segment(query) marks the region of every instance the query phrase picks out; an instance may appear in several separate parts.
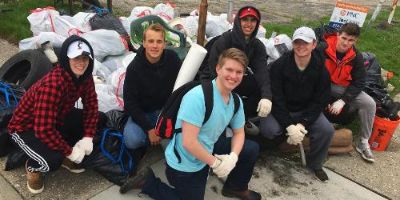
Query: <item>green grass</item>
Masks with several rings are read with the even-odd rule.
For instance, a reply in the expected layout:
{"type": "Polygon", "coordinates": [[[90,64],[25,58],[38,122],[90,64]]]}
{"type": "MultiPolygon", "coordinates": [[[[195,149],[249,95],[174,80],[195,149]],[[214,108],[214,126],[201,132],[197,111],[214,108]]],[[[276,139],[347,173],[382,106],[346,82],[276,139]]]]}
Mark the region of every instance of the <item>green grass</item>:
{"type": "MultiPolygon", "coordinates": [[[[11,11],[0,12],[0,38],[5,39],[12,43],[17,44],[21,40],[32,36],[32,32],[30,30],[30,26],[29,22],[27,18],[31,11],[36,8],[41,8],[49,6],[54,6],[54,0],[19,0],[18,3],[0,4],[0,9],[3,8],[11,9],[11,11]]],[[[61,5],[61,2],[56,4],[56,8],[60,13],[65,13],[68,9],[67,2],[69,1],[64,0],[64,5],[61,5]]],[[[78,12],[81,9],[79,4],[76,1],[73,5],[74,12],[78,12]]],[[[12,0],[8,1],[12,3],[12,0]]]]}

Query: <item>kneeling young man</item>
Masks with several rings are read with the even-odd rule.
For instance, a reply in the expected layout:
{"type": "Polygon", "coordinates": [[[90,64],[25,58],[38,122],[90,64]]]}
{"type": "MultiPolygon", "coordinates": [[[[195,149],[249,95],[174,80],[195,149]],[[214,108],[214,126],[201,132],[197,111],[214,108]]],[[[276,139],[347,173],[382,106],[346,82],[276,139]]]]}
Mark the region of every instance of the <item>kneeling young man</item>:
{"type": "Polygon", "coordinates": [[[272,139],[282,134],[287,133],[288,137],[287,142],[293,145],[297,145],[301,143],[306,133],[309,133],[310,143],[310,151],[307,157],[307,167],[311,169],[319,180],[323,181],[327,181],[328,177],[322,169],[322,165],[326,157],[331,140],[334,133],[334,129],[330,122],[325,117],[322,112],[327,103],[330,93],[330,82],[329,75],[323,63],[321,56],[313,51],[316,47],[316,39],[314,31],[310,28],[306,27],[300,27],[294,32],[292,40],[293,46],[293,51],[284,55],[274,62],[271,67],[271,75],[272,101],[274,105],[272,108],[272,115],[261,119],[261,132],[263,136],[272,139]]]}
{"type": "Polygon", "coordinates": [[[32,86],[23,96],[16,109],[8,126],[8,130],[14,142],[30,157],[26,162],[27,184],[29,191],[36,194],[43,191],[44,185],[41,173],[57,170],[61,165],[76,174],[84,170],[75,165],[80,163],[85,155],[89,155],[93,149],[93,136],[95,135],[98,118],[98,103],[92,75],[93,67],[93,50],[89,43],[84,39],[76,35],[72,35],[64,41],[62,46],[59,60],[59,64],[46,75],[32,86]],[[83,111],[74,108],[74,104],[80,98],[82,99],[83,107],[83,111]]]}
{"type": "Polygon", "coordinates": [[[253,200],[262,199],[260,194],[248,189],[248,186],[259,151],[259,147],[257,143],[245,139],[244,128],[245,121],[242,101],[238,111],[234,115],[234,100],[231,91],[240,84],[248,62],[246,55],[238,49],[231,48],[224,51],[220,56],[216,67],[217,77],[212,81],[213,89],[213,108],[209,120],[202,125],[205,114],[205,102],[202,87],[198,86],[186,93],[182,100],[175,127],[183,129],[181,133],[175,134],[165,151],[165,157],[167,162],[166,175],[169,182],[174,188],[170,187],[155,177],[153,171],[148,168],[131,179],[121,187],[121,193],[136,188],[141,188],[142,192],[155,199],[176,199],[199,200],[204,198],[207,179],[210,167],[218,177],[227,177],[222,192],[223,196],[236,197],[243,199],[253,200]],[[223,133],[228,125],[233,129],[233,138],[227,138],[223,133]],[[180,161],[174,151],[180,155],[180,161]]]}

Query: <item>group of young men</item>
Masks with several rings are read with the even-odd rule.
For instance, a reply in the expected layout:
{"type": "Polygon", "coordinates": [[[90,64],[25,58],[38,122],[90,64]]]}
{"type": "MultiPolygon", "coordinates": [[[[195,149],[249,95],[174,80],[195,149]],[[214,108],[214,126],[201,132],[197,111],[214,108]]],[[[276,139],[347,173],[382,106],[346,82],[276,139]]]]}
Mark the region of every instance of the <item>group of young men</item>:
{"type": "MultiPolygon", "coordinates": [[[[260,124],[261,135],[270,139],[286,134],[288,144],[299,145],[307,133],[310,140],[310,150],[307,156],[307,166],[320,181],[327,181],[328,177],[322,168],[335,129],[323,114],[324,109],[333,114],[339,114],[347,103],[351,109],[357,109],[361,120],[361,137],[356,145],[356,149],[366,161],[375,162],[368,144],[372,129],[372,123],[375,112],[375,101],[363,91],[366,73],[363,64],[361,54],[353,47],[360,34],[360,28],[355,24],[350,23],[343,25],[338,34],[325,36],[326,43],[317,49],[317,39],[313,30],[307,27],[301,27],[295,30],[292,38],[293,50],[287,53],[267,67],[267,54],[264,46],[256,37],[262,14],[254,7],[246,6],[239,10],[235,18],[233,29],[221,35],[213,46],[208,60],[209,68],[205,77],[210,77],[213,89],[213,109],[208,121],[203,124],[205,113],[205,99],[200,85],[192,89],[183,97],[175,126],[182,131],[174,135],[165,150],[166,168],[165,172],[171,187],[155,176],[151,168],[146,168],[129,179],[120,189],[121,194],[135,188],[155,199],[204,199],[207,178],[210,170],[218,177],[227,177],[221,195],[248,200],[261,199],[261,195],[248,187],[259,152],[258,142],[246,139],[244,128],[247,118],[257,115],[261,117],[260,124]],[[241,97],[239,109],[235,112],[233,96],[235,92],[241,97]],[[327,104],[331,96],[337,99],[334,103],[327,104]],[[227,130],[231,130],[234,136],[226,137],[227,130]]],[[[89,43],[79,36],[72,36],[63,43],[59,64],[52,71],[30,88],[21,100],[8,127],[13,139],[30,158],[26,163],[28,189],[33,193],[39,193],[45,188],[40,173],[58,169],[61,165],[74,172],[81,172],[76,165],[93,150],[93,136],[95,132],[98,115],[96,94],[91,73],[93,69],[93,52],[89,43]],[[74,102],[81,96],[84,106],[79,115],[82,120],[75,124],[82,127],[82,133],[70,132],[64,121],[71,120],[70,113],[75,113],[74,102]]],[[[133,152],[147,146],[160,144],[161,138],[156,135],[154,127],[161,109],[171,93],[182,63],[174,51],[166,49],[165,32],[160,24],[152,24],[144,32],[143,45],[138,51],[136,56],[127,68],[123,91],[125,110],[129,117],[123,132],[126,144],[133,152]]]]}

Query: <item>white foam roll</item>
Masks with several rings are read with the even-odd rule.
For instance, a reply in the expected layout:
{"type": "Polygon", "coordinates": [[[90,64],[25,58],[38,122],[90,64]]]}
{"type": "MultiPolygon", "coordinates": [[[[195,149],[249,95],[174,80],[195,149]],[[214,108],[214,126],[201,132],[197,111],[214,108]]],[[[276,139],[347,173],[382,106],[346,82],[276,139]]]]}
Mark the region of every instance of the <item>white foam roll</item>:
{"type": "Polygon", "coordinates": [[[201,46],[197,44],[192,44],[191,48],[190,49],[183,62],[175,82],[174,89],[172,90],[175,90],[186,83],[191,81],[195,79],[194,78],[201,64],[207,53],[207,50],[201,46]]]}

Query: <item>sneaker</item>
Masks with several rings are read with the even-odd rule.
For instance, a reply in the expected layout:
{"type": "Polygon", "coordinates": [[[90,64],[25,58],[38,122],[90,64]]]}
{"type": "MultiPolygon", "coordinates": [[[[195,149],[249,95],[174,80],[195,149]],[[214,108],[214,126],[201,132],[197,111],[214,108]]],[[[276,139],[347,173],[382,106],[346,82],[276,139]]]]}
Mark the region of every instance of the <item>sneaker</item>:
{"type": "Polygon", "coordinates": [[[146,167],[146,168],[139,172],[138,173],[137,175],[129,178],[120,188],[120,193],[123,194],[127,192],[132,189],[142,189],[147,179],[151,177],[155,178],[154,172],[153,171],[150,167],[146,167]]]}
{"type": "Polygon", "coordinates": [[[61,166],[66,169],[73,173],[81,173],[85,171],[85,169],[81,167],[77,164],[73,162],[66,158],[63,161],[61,166]]]}
{"type": "Polygon", "coordinates": [[[356,150],[359,154],[360,152],[361,157],[365,160],[372,163],[375,162],[374,157],[370,148],[368,144],[364,144],[360,143],[356,146],[356,150]]]}
{"type": "Polygon", "coordinates": [[[315,177],[322,182],[325,182],[329,180],[329,178],[326,173],[323,169],[315,169],[314,171],[313,169],[315,177]]]}
{"type": "Polygon", "coordinates": [[[227,197],[234,198],[232,197],[238,198],[242,200],[261,200],[261,196],[260,193],[248,189],[243,191],[238,191],[227,188],[224,187],[222,190],[222,195],[227,197]]]}
{"type": "Polygon", "coordinates": [[[41,172],[32,172],[28,171],[27,164],[28,160],[25,165],[27,180],[27,187],[30,192],[34,194],[38,194],[42,192],[44,189],[44,183],[43,178],[41,172]]]}

